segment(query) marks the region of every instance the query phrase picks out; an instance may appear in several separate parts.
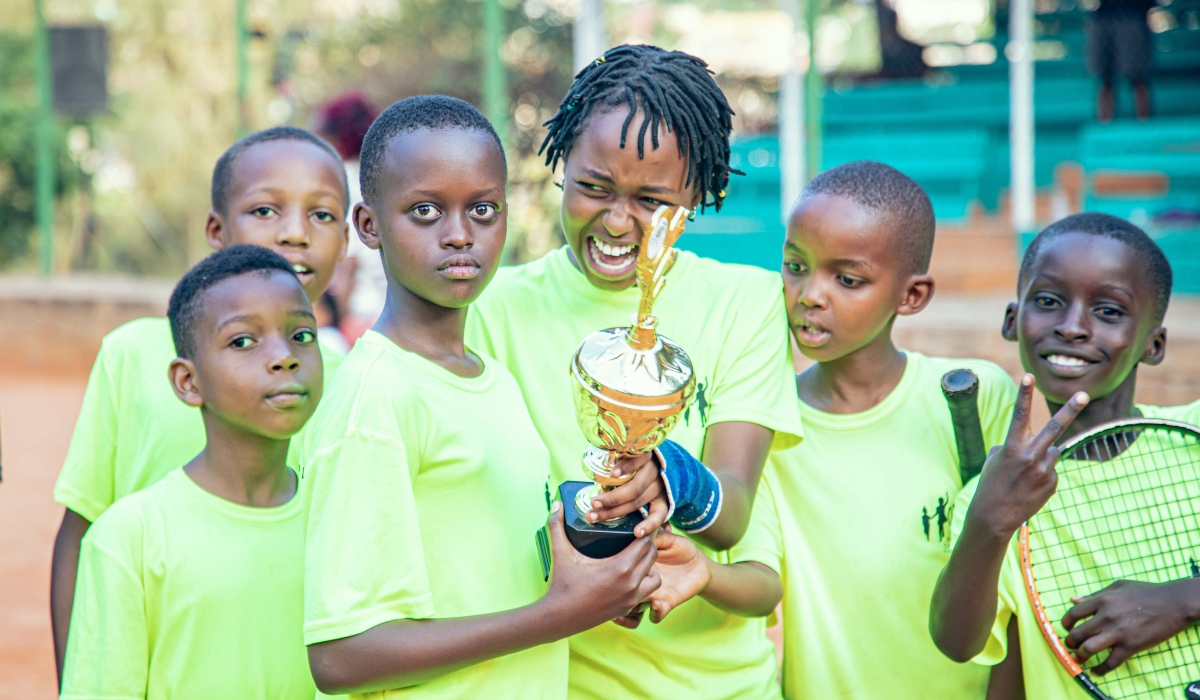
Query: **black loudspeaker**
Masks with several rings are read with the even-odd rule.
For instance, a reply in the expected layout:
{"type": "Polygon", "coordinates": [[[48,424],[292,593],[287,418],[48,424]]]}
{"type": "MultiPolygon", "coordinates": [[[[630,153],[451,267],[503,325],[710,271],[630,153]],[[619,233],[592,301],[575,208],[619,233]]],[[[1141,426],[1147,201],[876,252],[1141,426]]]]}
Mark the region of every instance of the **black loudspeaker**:
{"type": "Polygon", "coordinates": [[[49,45],[51,58],[53,89],[53,104],[56,112],[70,116],[83,116],[108,111],[107,83],[108,41],[106,28],[101,25],[80,25],[49,27],[49,45]]]}

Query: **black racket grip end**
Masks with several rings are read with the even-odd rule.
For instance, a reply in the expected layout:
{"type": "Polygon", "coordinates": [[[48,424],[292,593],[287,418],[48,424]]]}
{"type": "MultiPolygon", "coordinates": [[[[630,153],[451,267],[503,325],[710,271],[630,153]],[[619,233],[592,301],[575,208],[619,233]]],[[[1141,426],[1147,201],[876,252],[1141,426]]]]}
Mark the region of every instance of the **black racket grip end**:
{"type": "Polygon", "coordinates": [[[950,410],[959,460],[960,475],[964,484],[972,478],[980,473],[987,456],[978,409],[978,395],[979,381],[977,376],[971,369],[956,369],[948,372],[942,377],[941,387],[950,410]]]}

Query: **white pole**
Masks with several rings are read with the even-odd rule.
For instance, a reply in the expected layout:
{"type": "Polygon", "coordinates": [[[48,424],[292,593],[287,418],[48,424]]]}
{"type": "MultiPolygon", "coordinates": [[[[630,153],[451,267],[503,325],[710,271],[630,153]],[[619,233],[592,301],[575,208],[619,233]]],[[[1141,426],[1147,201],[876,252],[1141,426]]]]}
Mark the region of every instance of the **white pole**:
{"type": "Polygon", "coordinates": [[[580,0],[579,9],[573,23],[573,62],[574,72],[577,73],[601,55],[605,50],[607,46],[606,34],[601,4],[601,0],[580,0]]]}
{"type": "Polygon", "coordinates": [[[1031,0],[1011,0],[1009,4],[1009,41],[1006,52],[1010,65],[1010,113],[1011,203],[1012,225],[1016,233],[1025,233],[1035,228],[1034,153],[1033,72],[1032,37],[1033,9],[1031,0]]]}
{"type": "Polygon", "coordinates": [[[780,194],[781,206],[781,219],[785,226],[792,207],[802,190],[805,169],[804,114],[802,86],[803,78],[795,63],[797,53],[800,12],[799,0],[780,0],[781,8],[791,17],[792,31],[787,60],[787,72],[781,77],[779,93],[779,135],[780,147],[779,160],[781,180],[780,194]]]}

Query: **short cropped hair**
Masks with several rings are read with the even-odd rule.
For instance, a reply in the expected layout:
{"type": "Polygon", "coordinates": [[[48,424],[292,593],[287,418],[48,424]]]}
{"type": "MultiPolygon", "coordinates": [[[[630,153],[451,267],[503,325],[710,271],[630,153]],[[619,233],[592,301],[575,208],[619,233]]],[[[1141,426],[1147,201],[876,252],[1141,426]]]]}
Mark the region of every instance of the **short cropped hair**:
{"type": "Polygon", "coordinates": [[[234,188],[234,169],[237,159],[247,150],[255,145],[268,142],[286,140],[306,142],[317,146],[329,154],[332,161],[336,163],[341,173],[340,179],[344,201],[349,208],[349,190],[342,159],[335,148],[322,138],[306,130],[290,126],[278,126],[247,135],[228,148],[217,161],[213,171],[210,194],[212,210],[223,216],[228,216],[229,199],[234,188]]]}
{"type": "Polygon", "coordinates": [[[363,140],[360,158],[360,185],[364,201],[373,206],[380,196],[379,183],[385,165],[388,147],[393,139],[400,134],[421,130],[452,130],[475,131],[488,135],[494,140],[507,173],[507,163],[501,139],[491,123],[478,109],[463,100],[443,95],[418,95],[401,100],[388,107],[375,119],[363,140]]]}
{"type": "Polygon", "coordinates": [[[252,245],[235,245],[217,252],[202,260],[184,275],[176,286],[170,298],[167,313],[174,343],[178,357],[192,358],[197,347],[194,335],[194,328],[201,315],[205,293],[218,283],[232,277],[255,272],[265,274],[277,271],[287,274],[299,283],[299,279],[288,261],[279,254],[266,248],[252,245]]]}
{"type": "Polygon", "coordinates": [[[911,178],[893,167],[876,161],[855,161],[835,167],[816,176],[803,189],[801,198],[823,194],[849,198],[887,220],[894,249],[910,274],[923,274],[928,271],[934,242],[935,220],[931,202],[924,189],[911,178]]]}
{"type": "Polygon", "coordinates": [[[1018,293],[1024,288],[1040,250],[1049,241],[1064,234],[1077,233],[1110,238],[1120,242],[1135,251],[1145,264],[1145,278],[1154,297],[1156,322],[1161,323],[1169,303],[1173,282],[1173,273],[1169,262],[1160,247],[1139,227],[1122,218],[1102,213],[1081,213],[1066,217],[1050,225],[1035,237],[1026,250],[1019,272],[1018,293]]]}

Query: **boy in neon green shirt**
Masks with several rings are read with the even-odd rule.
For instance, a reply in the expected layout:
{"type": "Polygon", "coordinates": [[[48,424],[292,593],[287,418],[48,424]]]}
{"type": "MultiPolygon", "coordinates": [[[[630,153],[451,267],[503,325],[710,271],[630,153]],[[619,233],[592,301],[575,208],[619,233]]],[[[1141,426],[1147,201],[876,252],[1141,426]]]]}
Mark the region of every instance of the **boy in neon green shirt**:
{"type": "MultiPolygon", "coordinates": [[[[66,509],[54,547],[51,604],[56,656],[60,673],[75,582],[80,542],[87,527],[117,500],[151,485],[198,454],[206,442],[200,412],[176,400],[165,373],[176,353],[166,318],[144,318],[126,324],[105,337],[90,378],[70,447],[53,495],[66,509]]],[[[235,244],[252,244],[271,248],[289,260],[311,300],[316,301],[324,292],[347,245],[347,184],[339,156],[327,143],[302,129],[279,127],[251,134],[233,145],[218,161],[213,173],[212,208],[205,228],[209,244],[216,251],[235,244]]],[[[332,376],[341,358],[338,353],[323,349],[326,376],[332,376]]]]}
{"type": "MultiPolygon", "coordinates": [[[[1165,353],[1166,331],[1162,324],[1172,285],[1170,265],[1156,244],[1139,227],[1105,214],[1081,214],[1062,219],[1038,235],[1025,254],[1018,281],[1018,301],[1007,305],[1002,334],[1018,344],[1027,374],[1005,447],[990,456],[982,474],[960,492],[952,525],[956,546],[934,594],[929,626],[936,643],[949,657],[993,667],[992,687],[997,696],[1019,693],[1032,700],[1082,699],[1089,696],[1068,676],[1041,637],[1020,573],[1014,535],[1021,523],[1040,509],[1055,491],[1054,466],[1059,453],[1050,446],[1115,419],[1142,416],[1200,424],[1200,402],[1174,408],[1134,404],[1137,365],[1161,363],[1165,353]],[[1056,417],[1036,437],[1028,427],[1028,414],[1035,382],[1056,417]]],[[[1067,647],[1076,649],[1080,661],[1112,649],[1094,672],[1115,668],[1133,654],[1161,643],[1196,622],[1195,611],[1200,609],[1200,582],[1192,579],[1168,583],[1112,587],[1085,596],[1069,613],[1067,647]]]]}
{"type": "MultiPolygon", "coordinates": [[[[634,279],[638,243],[657,207],[720,207],[729,174],[730,108],[702,60],[651,46],[619,46],[582,71],[553,119],[545,146],[551,167],[563,160],[562,224],[569,245],[527,265],[504,269],[468,315],[468,343],[498,359],[516,377],[538,432],[551,453],[552,486],[583,477],[582,456],[589,445],[577,425],[568,364],[585,336],[606,327],[627,325],[639,302],[634,279]]],[[[654,306],[659,330],[686,350],[697,376],[696,397],[669,437],[705,488],[686,503],[681,492],[670,493],[676,513],[693,512],[706,519],[673,518],[676,529],[689,533],[712,558],[738,541],[746,530],[765,458],[771,449],[797,444],[803,431],[790,378],[793,374],[779,275],[755,268],[721,263],[681,251],[654,306]]],[[[659,625],[642,625],[633,630],[606,624],[571,639],[571,697],[575,698],[777,698],[775,655],[762,619],[746,619],[698,599],[685,604],[659,625]]],[[[650,516],[638,527],[637,534],[651,533],[669,514],[652,502],[665,490],[657,468],[647,467],[626,484],[597,499],[591,519],[607,519],[650,503],[650,516]]]]}
{"type": "Polygon", "coordinates": [[[388,298],[379,321],[352,349],[319,409],[302,451],[304,511],[307,523],[304,638],[316,684],[322,691],[393,698],[565,698],[567,687],[567,636],[628,612],[659,586],[650,538],[643,538],[609,560],[590,560],[575,551],[565,539],[559,502],[550,519],[554,566],[547,588],[534,540],[549,508],[549,455],[537,435],[513,377],[498,362],[463,343],[466,310],[495,273],[506,235],[505,162],[500,140],[486,118],[466,102],[443,96],[418,96],[393,104],[377,118],[363,141],[361,177],[364,202],[355,208],[355,224],[365,244],[381,251],[388,282],[388,298]]]}
{"type": "MultiPolygon", "coordinates": [[[[794,379],[806,432],[802,446],[771,454],[746,536],[728,555],[731,562],[757,563],[782,580],[783,624],[783,693],[785,698],[984,698],[988,674],[941,657],[925,632],[930,592],[949,552],[951,505],[961,485],[953,428],[939,382],[944,372],[966,366],[980,377],[978,400],[986,441],[1000,441],[1013,399],[1013,383],[999,367],[986,361],[933,358],[895,348],[890,334],[896,316],[918,314],[933,296],[934,280],[927,274],[935,223],[928,197],[915,182],[887,165],[865,161],[842,165],[816,177],[805,187],[790,216],[784,253],[784,281],[789,323],[802,352],[817,363],[794,379]]],[[[659,558],[665,587],[697,588],[718,606],[761,609],[778,597],[766,578],[741,571],[740,601],[713,591],[704,579],[668,571],[678,557],[665,550],[659,558]]]]}
{"type": "Polygon", "coordinates": [[[173,293],[168,314],[179,357],[170,364],[171,385],[179,400],[201,412],[207,440],[200,454],[150,487],[115,504],[89,530],[83,542],[61,697],[67,699],[113,698],[146,699],[271,698],[309,700],[315,693],[301,641],[303,602],[303,523],[295,473],[285,465],[289,441],[312,415],[322,391],[322,365],[311,306],[290,262],[277,254],[257,246],[234,246],[209,257],[184,276],[173,293]]]}

